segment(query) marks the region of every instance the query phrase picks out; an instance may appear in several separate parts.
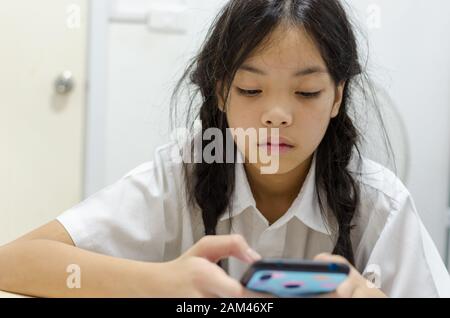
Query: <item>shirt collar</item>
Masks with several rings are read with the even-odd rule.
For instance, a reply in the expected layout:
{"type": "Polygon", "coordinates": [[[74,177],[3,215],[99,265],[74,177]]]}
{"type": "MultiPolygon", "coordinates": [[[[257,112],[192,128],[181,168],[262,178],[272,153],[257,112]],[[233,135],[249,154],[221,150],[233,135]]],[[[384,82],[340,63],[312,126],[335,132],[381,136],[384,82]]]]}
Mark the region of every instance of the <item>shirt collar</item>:
{"type": "MultiPolygon", "coordinates": [[[[310,228],[318,232],[325,234],[330,235],[330,232],[322,217],[315,188],[315,178],[316,154],[314,154],[311,166],[304,183],[299,193],[286,213],[272,225],[274,227],[281,226],[293,217],[297,218],[310,228]]],[[[230,208],[221,216],[220,221],[235,217],[250,207],[256,209],[256,203],[251,190],[245,170],[243,156],[239,149],[237,152],[237,161],[235,165],[235,188],[231,200],[230,208]]]]}

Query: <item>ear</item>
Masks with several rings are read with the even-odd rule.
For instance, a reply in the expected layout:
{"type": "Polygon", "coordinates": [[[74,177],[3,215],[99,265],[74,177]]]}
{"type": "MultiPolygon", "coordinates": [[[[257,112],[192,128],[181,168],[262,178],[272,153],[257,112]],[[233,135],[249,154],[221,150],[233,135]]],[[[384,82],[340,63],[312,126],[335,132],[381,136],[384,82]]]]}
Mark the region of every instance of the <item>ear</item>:
{"type": "Polygon", "coordinates": [[[337,85],[335,95],[335,99],[332,110],[331,114],[331,118],[334,118],[338,116],[341,106],[342,102],[344,89],[346,82],[347,81],[342,81],[337,85]]]}

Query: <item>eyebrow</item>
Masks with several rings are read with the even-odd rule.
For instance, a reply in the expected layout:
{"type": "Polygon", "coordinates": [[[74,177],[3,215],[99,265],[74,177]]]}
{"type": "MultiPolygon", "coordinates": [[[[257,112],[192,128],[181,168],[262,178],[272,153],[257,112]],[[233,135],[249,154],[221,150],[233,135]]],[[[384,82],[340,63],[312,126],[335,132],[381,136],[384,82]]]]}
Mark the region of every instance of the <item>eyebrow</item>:
{"type": "MultiPolygon", "coordinates": [[[[295,77],[305,76],[308,75],[318,73],[328,73],[325,69],[319,66],[311,66],[297,71],[292,75],[295,77]]],[[[267,73],[266,72],[262,70],[247,64],[243,64],[239,69],[240,70],[260,75],[267,75],[267,73]]]]}

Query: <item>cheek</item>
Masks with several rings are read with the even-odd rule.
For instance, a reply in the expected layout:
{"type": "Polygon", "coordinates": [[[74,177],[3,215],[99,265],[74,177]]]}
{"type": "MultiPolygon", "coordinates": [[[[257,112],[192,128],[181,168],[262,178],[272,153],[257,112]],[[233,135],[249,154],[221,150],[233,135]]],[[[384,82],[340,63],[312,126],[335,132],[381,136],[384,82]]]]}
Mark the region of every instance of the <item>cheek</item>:
{"type": "Polygon", "coordinates": [[[330,109],[313,108],[315,109],[306,109],[296,114],[295,127],[294,135],[295,135],[303,151],[310,152],[314,151],[318,146],[322,140],[325,134],[327,129],[330,122],[330,109]]]}
{"type": "Polygon", "coordinates": [[[299,119],[298,126],[299,134],[306,139],[313,143],[319,143],[323,137],[328,127],[330,118],[326,116],[316,117],[317,116],[306,117],[306,116],[299,119]]]}
{"type": "Polygon", "coordinates": [[[312,107],[306,107],[302,109],[301,113],[298,114],[297,121],[298,125],[295,125],[306,134],[313,140],[317,143],[319,143],[325,134],[331,119],[332,110],[333,106],[334,98],[331,94],[326,94],[321,98],[317,100],[314,104],[308,106],[312,107]]]}
{"type": "Polygon", "coordinates": [[[259,127],[258,120],[258,115],[256,114],[254,109],[236,101],[229,104],[227,111],[227,117],[228,123],[230,128],[242,128],[247,129],[253,127],[259,127]]]}

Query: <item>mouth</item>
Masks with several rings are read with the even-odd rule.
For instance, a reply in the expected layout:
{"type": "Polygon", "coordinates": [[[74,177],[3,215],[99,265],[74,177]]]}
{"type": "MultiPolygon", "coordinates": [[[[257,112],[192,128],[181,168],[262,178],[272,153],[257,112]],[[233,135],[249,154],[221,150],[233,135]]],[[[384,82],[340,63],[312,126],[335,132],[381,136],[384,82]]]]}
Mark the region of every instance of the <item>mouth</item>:
{"type": "Polygon", "coordinates": [[[280,147],[293,148],[294,146],[288,139],[283,137],[278,137],[280,138],[270,138],[265,141],[264,142],[259,144],[259,146],[272,147],[280,147]]]}
{"type": "Polygon", "coordinates": [[[268,142],[268,143],[259,144],[259,146],[270,147],[285,147],[292,148],[295,147],[289,144],[283,143],[276,144],[278,143],[272,143],[268,142]]]}
{"type": "Polygon", "coordinates": [[[283,154],[284,154],[292,150],[294,147],[293,145],[285,143],[277,143],[265,142],[267,143],[259,144],[259,147],[265,149],[269,155],[274,153],[283,154]]]}

